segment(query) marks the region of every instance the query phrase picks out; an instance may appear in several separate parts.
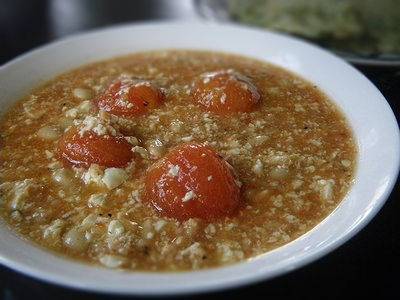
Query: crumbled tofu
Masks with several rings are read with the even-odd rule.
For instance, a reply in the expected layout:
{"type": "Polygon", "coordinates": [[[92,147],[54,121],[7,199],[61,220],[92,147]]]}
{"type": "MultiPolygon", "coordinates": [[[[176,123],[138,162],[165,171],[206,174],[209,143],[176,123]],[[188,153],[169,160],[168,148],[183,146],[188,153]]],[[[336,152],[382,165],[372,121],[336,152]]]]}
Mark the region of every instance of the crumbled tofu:
{"type": "Polygon", "coordinates": [[[66,222],[60,219],[55,219],[49,226],[45,228],[43,235],[43,236],[45,239],[50,238],[54,239],[59,237],[64,226],[66,222]]]}
{"type": "Polygon", "coordinates": [[[194,237],[194,235],[198,232],[199,228],[199,224],[198,220],[194,219],[195,218],[190,218],[190,219],[184,222],[183,224],[184,230],[185,228],[186,234],[190,237],[194,237]]]}
{"type": "Polygon", "coordinates": [[[272,202],[274,206],[279,208],[283,206],[283,196],[281,195],[278,195],[271,197],[272,202]]]}
{"type": "Polygon", "coordinates": [[[84,120],[82,121],[78,121],[74,122],[75,125],[80,126],[79,131],[80,136],[81,136],[86,132],[91,131],[95,133],[99,136],[107,135],[116,136],[117,134],[116,130],[102,118],[91,116],[86,116],[84,120]]]}
{"type": "Polygon", "coordinates": [[[143,222],[142,227],[142,236],[146,239],[152,239],[154,236],[153,227],[152,223],[150,219],[147,219],[143,222]]]}
{"type": "Polygon", "coordinates": [[[168,175],[172,177],[177,177],[179,175],[180,167],[177,165],[171,165],[170,169],[168,171],[168,175]]]}
{"type": "Polygon", "coordinates": [[[226,230],[230,230],[229,231],[238,226],[237,224],[233,223],[228,223],[225,227],[226,230]]]}
{"type": "Polygon", "coordinates": [[[46,216],[46,210],[42,207],[37,207],[39,208],[35,209],[33,215],[32,213],[32,218],[38,221],[44,221],[46,216]]]}
{"type": "Polygon", "coordinates": [[[215,234],[216,233],[216,229],[214,225],[215,224],[210,223],[204,230],[206,234],[211,236],[215,234]]]}
{"type": "Polygon", "coordinates": [[[297,189],[301,187],[303,185],[303,181],[301,180],[296,179],[292,181],[292,185],[293,189],[297,189]]]}
{"type": "Polygon", "coordinates": [[[42,117],[45,113],[45,111],[43,110],[37,109],[35,108],[35,104],[37,101],[37,96],[33,95],[32,95],[29,100],[23,103],[23,107],[24,111],[29,118],[34,119],[38,119],[42,117]]]}
{"type": "Polygon", "coordinates": [[[183,239],[180,235],[179,237],[176,238],[175,243],[176,245],[180,245],[182,243],[183,239]]]}
{"type": "Polygon", "coordinates": [[[295,105],[295,111],[298,112],[304,112],[306,111],[302,105],[297,103],[295,105]]]}
{"type": "Polygon", "coordinates": [[[317,181],[316,185],[316,189],[320,194],[321,198],[325,200],[329,200],[332,198],[333,194],[333,188],[335,184],[335,181],[332,179],[327,180],[323,179],[321,179],[317,181]]]}
{"type": "Polygon", "coordinates": [[[59,190],[58,193],[57,193],[60,198],[65,198],[66,196],[65,191],[63,190],[59,190]]]}
{"type": "Polygon", "coordinates": [[[194,260],[200,258],[202,258],[205,253],[204,249],[201,247],[200,243],[196,242],[194,243],[185,249],[180,252],[180,255],[183,257],[189,257],[189,259],[194,260]]]}
{"type": "Polygon", "coordinates": [[[286,233],[281,230],[277,230],[279,231],[274,231],[268,239],[267,242],[270,243],[274,243],[280,240],[286,242],[290,240],[290,238],[286,233]]]}
{"type": "Polygon", "coordinates": [[[47,150],[45,150],[45,155],[47,159],[50,159],[54,157],[54,154],[51,152],[47,150]]]}
{"type": "Polygon", "coordinates": [[[187,202],[192,200],[196,198],[196,194],[191,190],[192,191],[188,191],[182,199],[182,202],[187,202]]]}
{"type": "Polygon", "coordinates": [[[165,147],[163,143],[160,139],[155,139],[148,147],[148,151],[152,157],[157,158],[162,156],[162,155],[165,151],[165,147]]]}
{"type": "Polygon", "coordinates": [[[130,195],[131,200],[135,202],[139,202],[141,201],[140,194],[138,190],[134,190],[130,195]]]}
{"type": "Polygon", "coordinates": [[[240,148],[241,146],[241,144],[239,143],[240,142],[234,139],[231,139],[226,142],[226,146],[232,149],[235,148],[240,148]]]}
{"type": "Polygon", "coordinates": [[[183,137],[182,136],[181,141],[185,142],[189,142],[193,140],[193,136],[185,136],[187,137],[183,137]]]}
{"type": "Polygon", "coordinates": [[[267,90],[268,93],[272,95],[279,95],[280,92],[279,87],[269,87],[267,90]]]}
{"type": "Polygon", "coordinates": [[[63,186],[70,186],[72,181],[73,175],[71,170],[70,169],[62,168],[58,168],[60,169],[55,169],[52,173],[52,177],[54,181],[63,186]]]}
{"type": "Polygon", "coordinates": [[[90,111],[93,107],[93,105],[91,101],[86,100],[84,101],[80,104],[78,106],[78,108],[77,108],[80,113],[86,114],[90,112],[90,111]]]}
{"type": "Polygon", "coordinates": [[[158,72],[158,69],[153,67],[148,67],[147,70],[149,73],[150,74],[152,75],[158,72]]]}
{"type": "Polygon", "coordinates": [[[131,136],[125,136],[125,138],[128,142],[130,144],[133,146],[137,146],[139,144],[139,140],[135,137],[131,136]]]}
{"type": "Polygon", "coordinates": [[[75,88],[73,91],[73,95],[78,98],[80,99],[87,100],[92,98],[93,94],[91,90],[90,89],[82,88],[75,88]]]}
{"type": "Polygon", "coordinates": [[[109,222],[108,229],[107,231],[109,236],[114,238],[119,236],[124,233],[125,229],[124,226],[121,221],[117,220],[113,220],[109,222]]]}
{"type": "Polygon", "coordinates": [[[49,140],[52,141],[56,140],[60,137],[61,133],[59,129],[59,128],[52,126],[46,126],[41,128],[40,128],[37,133],[37,136],[45,140],[49,140]]]}
{"type": "Polygon", "coordinates": [[[162,220],[159,220],[153,224],[154,228],[157,232],[160,232],[161,230],[167,223],[166,221],[161,219],[162,220]]]}
{"type": "Polygon", "coordinates": [[[125,262],[126,264],[126,259],[123,257],[115,255],[103,255],[99,260],[101,264],[102,264],[108,268],[117,268],[121,267],[125,262]]]}
{"type": "Polygon", "coordinates": [[[225,93],[223,93],[220,98],[220,102],[223,104],[225,104],[227,96],[225,93]]]}
{"type": "Polygon", "coordinates": [[[317,147],[321,147],[322,143],[320,140],[316,139],[313,139],[309,141],[309,143],[317,147]]]}
{"type": "Polygon", "coordinates": [[[84,251],[88,246],[89,241],[88,240],[85,235],[85,231],[78,227],[74,227],[71,229],[64,235],[63,240],[65,245],[69,248],[76,251],[84,251]]]}
{"type": "Polygon", "coordinates": [[[263,174],[263,164],[260,159],[257,159],[256,162],[253,167],[253,171],[255,174],[259,176],[263,174]]]}
{"type": "Polygon", "coordinates": [[[62,164],[58,161],[56,161],[49,163],[47,166],[48,168],[53,170],[57,169],[62,168],[62,164]]]}
{"type": "Polygon", "coordinates": [[[172,131],[176,133],[179,133],[180,132],[182,128],[183,122],[182,122],[178,120],[174,120],[176,121],[172,121],[170,126],[171,130],[172,131]]]}
{"type": "Polygon", "coordinates": [[[308,166],[304,168],[305,172],[307,173],[311,173],[315,172],[316,168],[313,166],[308,166]]]}
{"type": "Polygon", "coordinates": [[[269,156],[268,159],[268,163],[273,164],[277,164],[282,165],[288,162],[289,158],[287,155],[283,154],[274,154],[276,155],[269,156]]]}
{"type": "Polygon", "coordinates": [[[104,177],[103,175],[102,181],[109,189],[113,189],[121,185],[128,177],[128,175],[124,169],[116,168],[106,168],[104,172],[104,177]]]}
{"type": "Polygon", "coordinates": [[[228,155],[233,156],[240,155],[241,152],[239,148],[233,148],[226,151],[227,156],[228,155]]]}
{"type": "Polygon", "coordinates": [[[88,206],[91,207],[100,207],[104,206],[104,205],[106,201],[106,194],[104,194],[96,193],[91,195],[88,200],[88,206]]]}
{"type": "Polygon", "coordinates": [[[76,108],[72,108],[70,109],[65,112],[65,116],[68,118],[74,119],[78,117],[79,113],[78,109],[76,108]]]}
{"type": "Polygon", "coordinates": [[[236,185],[240,188],[241,186],[242,188],[242,184],[243,185],[241,181],[235,178],[234,180],[236,185]]]}
{"type": "Polygon", "coordinates": [[[272,168],[270,172],[270,176],[274,179],[280,180],[286,178],[289,172],[290,171],[286,168],[281,166],[277,166],[273,168],[272,168]]]}
{"type": "MultiPolygon", "coordinates": [[[[10,215],[13,220],[18,222],[22,220],[23,219],[22,215],[19,211],[15,210],[13,211],[12,211],[11,215],[10,215]]],[[[1,203],[1,198],[0,200],[0,205],[1,203]]]]}
{"type": "Polygon", "coordinates": [[[85,229],[87,229],[95,225],[95,224],[97,220],[97,215],[93,213],[91,214],[90,214],[85,218],[82,221],[80,225],[80,228],[85,229]]]}
{"type": "Polygon", "coordinates": [[[13,210],[21,210],[24,208],[25,202],[31,194],[33,190],[39,188],[39,185],[35,183],[33,179],[24,179],[26,180],[11,182],[6,182],[0,185],[0,190],[5,191],[5,198],[10,200],[10,208],[13,210]]]}
{"type": "Polygon", "coordinates": [[[148,153],[147,149],[144,148],[139,146],[134,146],[132,149],[132,150],[134,153],[138,153],[142,158],[146,158],[148,157],[148,153]]]}
{"type": "Polygon", "coordinates": [[[299,219],[293,215],[289,214],[286,214],[285,216],[285,220],[289,223],[291,224],[299,222],[299,219]]]}
{"type": "Polygon", "coordinates": [[[259,146],[261,145],[268,140],[268,137],[264,135],[260,135],[255,137],[251,139],[250,140],[250,144],[254,146],[259,146]]]}
{"type": "Polygon", "coordinates": [[[351,161],[349,160],[344,159],[346,160],[341,160],[341,164],[346,168],[350,167],[351,165],[351,161]]]}
{"type": "Polygon", "coordinates": [[[269,193],[270,193],[268,189],[265,189],[257,193],[254,197],[254,199],[258,202],[265,201],[269,199],[269,193]]]}
{"type": "Polygon", "coordinates": [[[222,242],[218,243],[217,244],[217,250],[219,253],[221,257],[221,261],[224,262],[230,262],[237,261],[241,259],[243,259],[244,255],[243,251],[232,247],[229,244],[222,242]]]}
{"type": "Polygon", "coordinates": [[[103,180],[102,182],[104,172],[103,171],[98,164],[91,164],[88,170],[83,174],[82,178],[85,184],[87,184],[94,183],[98,185],[102,185],[103,184],[103,180]]]}

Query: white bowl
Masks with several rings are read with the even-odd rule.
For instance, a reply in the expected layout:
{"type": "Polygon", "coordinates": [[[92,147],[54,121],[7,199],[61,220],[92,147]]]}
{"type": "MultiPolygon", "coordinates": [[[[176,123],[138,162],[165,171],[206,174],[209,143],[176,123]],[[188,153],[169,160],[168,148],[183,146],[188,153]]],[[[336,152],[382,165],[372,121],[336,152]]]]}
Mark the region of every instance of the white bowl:
{"type": "Polygon", "coordinates": [[[161,295],[208,291],[233,287],[271,278],[295,269],[319,258],[344,243],[366,225],[383,205],[395,183],[399,168],[399,130],[393,113],[382,95],[363,75],[339,58],[319,48],[293,38],[265,31],[229,25],[214,25],[198,23],[151,23],[116,27],[79,35],[54,43],[28,53],[0,67],[1,105],[2,111],[36,86],[60,73],[87,63],[119,55],[155,49],[174,48],[214,50],[240,54],[266,61],[285,67],[316,84],[340,106],[350,122],[353,129],[359,150],[358,167],[354,185],[343,201],[333,213],[311,231],[285,246],[250,260],[224,267],[200,271],[175,273],[122,272],[78,263],[49,253],[20,238],[0,221],[0,263],[18,271],[49,282],[85,290],[121,294],[161,295]]]}

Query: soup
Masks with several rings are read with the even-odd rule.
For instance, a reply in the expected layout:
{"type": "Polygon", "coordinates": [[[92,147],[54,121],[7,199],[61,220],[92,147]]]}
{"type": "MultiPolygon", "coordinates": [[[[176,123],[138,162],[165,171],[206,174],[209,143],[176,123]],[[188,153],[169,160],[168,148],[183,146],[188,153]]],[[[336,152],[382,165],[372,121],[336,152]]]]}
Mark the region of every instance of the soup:
{"type": "Polygon", "coordinates": [[[249,58],[214,52],[170,50],[134,54],[84,66],[61,75],[40,87],[12,107],[1,119],[0,213],[12,229],[23,237],[52,252],[88,263],[129,270],[176,271],[216,267],[252,258],[288,243],[309,231],[334,210],[350,188],[355,170],[357,152],[351,130],[342,113],[318,87],[281,68],[249,58]]]}

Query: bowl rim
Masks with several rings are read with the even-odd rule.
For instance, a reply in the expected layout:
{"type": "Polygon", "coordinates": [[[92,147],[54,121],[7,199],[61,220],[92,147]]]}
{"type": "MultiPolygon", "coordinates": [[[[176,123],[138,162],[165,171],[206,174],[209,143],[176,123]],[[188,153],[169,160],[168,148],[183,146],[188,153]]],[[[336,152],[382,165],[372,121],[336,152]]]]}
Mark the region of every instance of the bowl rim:
{"type": "MultiPolygon", "coordinates": [[[[281,252],[305,235],[292,242],[253,259],[220,268],[178,273],[149,273],[145,272],[133,273],[150,282],[156,278],[165,278],[169,277],[175,282],[174,286],[163,285],[158,289],[154,286],[133,287],[128,284],[114,288],[99,284],[95,285],[82,278],[74,280],[71,276],[67,277],[60,272],[53,273],[40,269],[37,265],[19,261],[3,253],[5,248],[0,235],[0,263],[12,269],[38,279],[66,287],[110,294],[137,295],[172,295],[207,292],[242,286],[275,277],[301,267],[320,258],[343,244],[357,233],[376,215],[387,199],[395,184],[399,172],[400,160],[399,152],[400,146],[399,130],[397,122],[389,105],[382,95],[370,81],[361,73],[342,59],[329,52],[302,40],[285,35],[239,25],[225,24],[213,24],[202,22],[169,22],[145,22],[113,26],[73,35],[37,48],[19,56],[0,67],[0,75],[8,72],[16,65],[23,63],[33,57],[38,56],[47,51],[53,51],[59,47],[115,32],[133,29],[138,30],[149,30],[170,31],[186,28],[205,30],[230,31],[234,30],[242,35],[248,33],[256,34],[298,45],[306,49],[314,51],[329,59],[340,68],[344,68],[354,76],[365,83],[374,94],[376,100],[385,112],[387,121],[391,126],[390,130],[393,138],[392,145],[397,156],[391,162],[393,166],[383,188],[368,211],[361,215],[351,228],[340,236],[335,241],[323,245],[317,249],[310,249],[304,252],[295,260],[279,265],[274,269],[261,268],[251,273],[237,274],[227,278],[213,278],[214,274],[219,274],[218,270],[224,270],[225,274],[230,272],[246,270],[246,265],[257,265],[253,262],[259,261],[266,256],[281,252]],[[185,276],[202,278],[202,282],[198,284],[194,283],[178,286],[177,282],[185,282],[185,276]]],[[[61,260],[67,265],[74,267],[80,270],[92,270],[98,273],[102,273],[104,278],[111,275],[124,274],[95,267],[91,267],[57,257],[53,257],[46,251],[44,255],[49,257],[50,262],[57,262],[61,260]]],[[[15,236],[15,243],[26,243],[26,247],[33,251],[33,256],[40,255],[41,249],[23,241],[15,236]]],[[[318,225],[312,231],[331,218],[330,214],[318,225]]],[[[3,224],[0,219],[0,232],[3,224]]]]}

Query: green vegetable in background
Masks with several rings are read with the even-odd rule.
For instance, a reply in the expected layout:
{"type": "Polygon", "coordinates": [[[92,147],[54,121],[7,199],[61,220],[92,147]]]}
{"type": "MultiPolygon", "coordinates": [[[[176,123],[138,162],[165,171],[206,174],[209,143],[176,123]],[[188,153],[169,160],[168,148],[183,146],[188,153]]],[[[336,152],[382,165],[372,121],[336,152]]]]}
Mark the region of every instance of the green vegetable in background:
{"type": "Polygon", "coordinates": [[[229,5],[229,10],[232,17],[240,22],[290,33],[318,42],[324,46],[343,51],[349,51],[364,55],[379,54],[400,54],[400,0],[277,0],[230,0],[229,5]]]}

